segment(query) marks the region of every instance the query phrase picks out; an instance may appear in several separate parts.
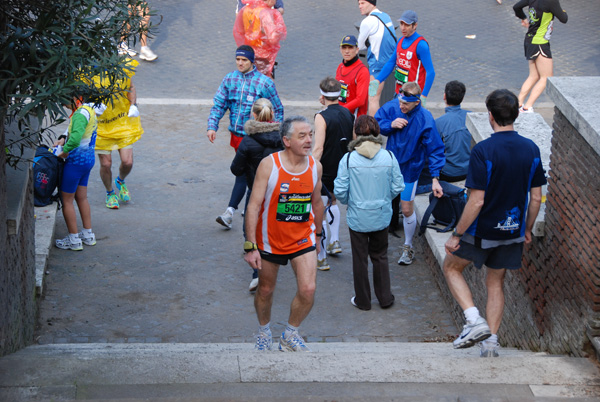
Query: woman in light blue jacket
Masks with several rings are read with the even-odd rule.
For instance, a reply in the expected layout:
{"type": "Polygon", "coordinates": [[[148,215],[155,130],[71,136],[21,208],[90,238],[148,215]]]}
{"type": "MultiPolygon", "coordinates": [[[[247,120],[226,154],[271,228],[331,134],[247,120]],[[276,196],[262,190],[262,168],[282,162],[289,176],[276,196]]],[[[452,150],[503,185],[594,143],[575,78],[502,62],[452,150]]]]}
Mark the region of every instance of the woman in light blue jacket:
{"type": "Polygon", "coordinates": [[[349,227],[352,252],[355,295],[351,300],[352,305],[362,310],[371,310],[371,294],[368,273],[368,259],[370,256],[373,266],[373,282],[375,294],[382,308],[389,308],[394,302],[394,297],[391,291],[388,258],[388,228],[392,214],[391,201],[405,188],[403,177],[400,171],[398,162],[392,153],[382,149],[383,140],[379,133],[379,126],[376,120],[370,116],[365,115],[357,117],[354,128],[356,139],[349,144],[349,151],[341,160],[338,167],[338,173],[334,183],[334,194],[342,204],[347,204],[347,223],[349,227]]]}

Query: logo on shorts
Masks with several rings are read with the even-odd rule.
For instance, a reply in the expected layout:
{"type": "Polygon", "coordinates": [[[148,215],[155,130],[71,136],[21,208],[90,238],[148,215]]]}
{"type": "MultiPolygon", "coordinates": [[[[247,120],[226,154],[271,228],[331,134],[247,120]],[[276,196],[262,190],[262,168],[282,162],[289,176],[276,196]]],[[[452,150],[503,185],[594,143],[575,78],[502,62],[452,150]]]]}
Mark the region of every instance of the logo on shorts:
{"type": "Polygon", "coordinates": [[[280,192],[284,192],[284,193],[289,191],[289,188],[290,184],[288,183],[281,183],[280,188],[280,192]]]}

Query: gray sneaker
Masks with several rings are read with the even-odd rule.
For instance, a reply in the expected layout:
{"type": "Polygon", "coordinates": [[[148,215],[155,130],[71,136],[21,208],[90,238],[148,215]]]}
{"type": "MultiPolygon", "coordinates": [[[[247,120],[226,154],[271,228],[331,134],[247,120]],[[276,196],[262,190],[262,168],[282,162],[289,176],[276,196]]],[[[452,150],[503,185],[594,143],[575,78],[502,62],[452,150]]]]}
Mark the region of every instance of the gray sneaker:
{"type": "Polygon", "coordinates": [[[310,349],[306,345],[303,338],[297,333],[293,333],[289,338],[285,338],[283,332],[279,342],[279,351],[306,352],[310,352],[310,349]]]}
{"type": "Polygon", "coordinates": [[[258,332],[260,333],[256,336],[257,341],[256,339],[255,349],[258,351],[270,351],[272,348],[272,335],[271,333],[267,334],[263,332],[258,332]]]}
{"type": "Polygon", "coordinates": [[[455,349],[468,348],[474,346],[478,342],[485,340],[491,336],[491,331],[485,319],[480,317],[472,324],[465,324],[462,331],[460,335],[453,343],[455,349]]]}
{"type": "Polygon", "coordinates": [[[497,343],[491,345],[487,342],[483,341],[485,342],[480,342],[480,349],[481,347],[480,357],[484,358],[493,357],[497,357],[500,355],[498,354],[499,344],[497,343]]]}
{"type": "Polygon", "coordinates": [[[414,249],[408,245],[404,245],[402,254],[399,260],[398,259],[398,264],[403,265],[408,265],[412,264],[414,257],[414,249]]]}
{"type": "Polygon", "coordinates": [[[221,215],[216,218],[216,222],[224,226],[228,229],[232,229],[233,211],[232,213],[233,208],[229,207],[228,207],[226,211],[221,215]]]}

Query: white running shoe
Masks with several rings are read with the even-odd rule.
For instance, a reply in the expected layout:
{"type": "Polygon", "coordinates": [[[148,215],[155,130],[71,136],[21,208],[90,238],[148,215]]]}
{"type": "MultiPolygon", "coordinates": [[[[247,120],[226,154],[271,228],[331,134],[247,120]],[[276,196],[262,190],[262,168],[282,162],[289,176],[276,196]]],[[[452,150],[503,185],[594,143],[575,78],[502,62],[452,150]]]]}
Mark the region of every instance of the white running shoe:
{"type": "Polygon", "coordinates": [[[259,279],[257,278],[253,278],[250,283],[249,288],[249,292],[254,292],[257,290],[259,279]]]}
{"type": "Polygon", "coordinates": [[[297,333],[293,333],[289,338],[285,338],[283,332],[279,342],[279,351],[306,352],[310,352],[310,349],[306,345],[303,338],[297,333]]]}
{"type": "Polygon", "coordinates": [[[327,253],[331,255],[336,254],[342,253],[342,249],[339,241],[337,240],[327,245],[327,253]]]}
{"type": "Polygon", "coordinates": [[[61,249],[79,251],[83,250],[83,248],[82,243],[80,239],[77,239],[77,241],[72,241],[69,235],[62,239],[56,239],[55,242],[56,247],[61,249]]]}
{"type": "Polygon", "coordinates": [[[118,47],[118,53],[121,55],[128,55],[129,57],[133,57],[138,53],[133,49],[129,48],[128,44],[126,42],[122,42],[118,47]]]}
{"type": "Polygon", "coordinates": [[[490,345],[490,342],[484,341],[480,342],[480,346],[481,350],[480,353],[480,357],[484,358],[493,357],[499,357],[498,348],[499,350],[499,345],[498,343],[494,343],[490,345]]]}
{"type": "Polygon", "coordinates": [[[257,341],[256,339],[255,349],[258,351],[268,351],[272,350],[272,337],[271,333],[267,334],[266,334],[262,332],[258,332],[260,333],[256,336],[257,341]]]}
{"type": "Polygon", "coordinates": [[[465,324],[462,331],[460,335],[453,343],[455,349],[467,348],[471,347],[475,345],[475,343],[483,341],[491,336],[491,331],[485,319],[479,316],[476,321],[472,324],[465,324]]]}
{"type": "Polygon", "coordinates": [[[403,265],[411,265],[414,259],[414,249],[411,247],[407,245],[403,245],[403,251],[401,256],[399,260],[398,259],[398,264],[403,265]]]}
{"type": "Polygon", "coordinates": [[[157,59],[159,57],[147,46],[142,46],[140,50],[140,54],[139,55],[140,59],[147,61],[153,61],[157,59]]]}
{"type": "Polygon", "coordinates": [[[216,222],[226,227],[227,229],[231,229],[232,227],[233,211],[235,210],[231,207],[228,207],[226,211],[221,215],[216,218],[216,222]]]}
{"type": "Polygon", "coordinates": [[[330,270],[330,266],[326,257],[321,260],[317,260],[317,269],[321,271],[326,271],[330,270]]]}
{"type": "Polygon", "coordinates": [[[90,234],[92,235],[86,236],[83,232],[83,231],[78,233],[78,235],[83,244],[85,244],[89,246],[93,246],[96,244],[96,240],[94,232],[90,234]]]}

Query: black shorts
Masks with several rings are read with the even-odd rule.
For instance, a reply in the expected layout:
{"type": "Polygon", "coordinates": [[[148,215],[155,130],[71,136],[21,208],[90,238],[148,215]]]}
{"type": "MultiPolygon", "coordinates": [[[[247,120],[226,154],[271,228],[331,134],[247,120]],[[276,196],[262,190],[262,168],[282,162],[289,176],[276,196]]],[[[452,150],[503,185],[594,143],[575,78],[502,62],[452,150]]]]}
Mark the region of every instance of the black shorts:
{"type": "Polygon", "coordinates": [[[542,44],[533,44],[529,41],[525,41],[524,48],[525,57],[529,60],[535,60],[539,56],[551,59],[552,57],[550,47],[550,43],[542,44]]]}
{"type": "Polygon", "coordinates": [[[282,255],[278,254],[273,254],[260,250],[259,251],[261,258],[265,260],[274,264],[281,265],[287,265],[287,263],[295,258],[312,251],[317,249],[314,245],[294,253],[282,255]]]}
{"type": "Polygon", "coordinates": [[[520,269],[521,267],[523,248],[524,243],[522,242],[499,246],[487,249],[483,249],[474,245],[465,242],[460,240],[460,248],[452,254],[466,260],[472,261],[476,268],[480,269],[484,264],[488,267],[494,269],[520,269]]]}

